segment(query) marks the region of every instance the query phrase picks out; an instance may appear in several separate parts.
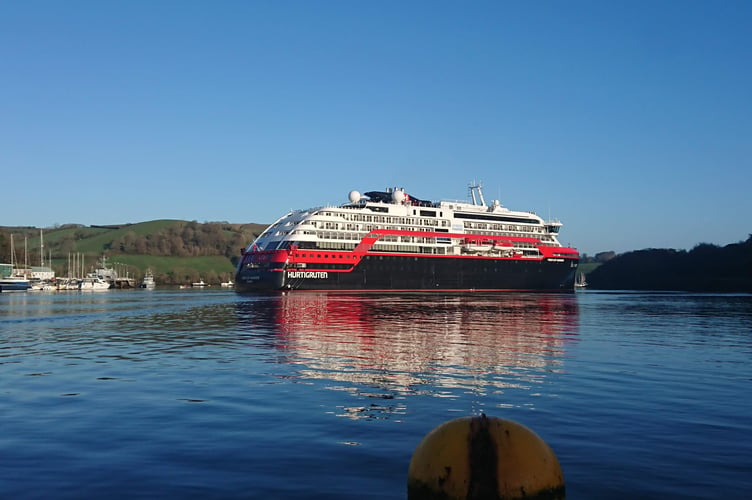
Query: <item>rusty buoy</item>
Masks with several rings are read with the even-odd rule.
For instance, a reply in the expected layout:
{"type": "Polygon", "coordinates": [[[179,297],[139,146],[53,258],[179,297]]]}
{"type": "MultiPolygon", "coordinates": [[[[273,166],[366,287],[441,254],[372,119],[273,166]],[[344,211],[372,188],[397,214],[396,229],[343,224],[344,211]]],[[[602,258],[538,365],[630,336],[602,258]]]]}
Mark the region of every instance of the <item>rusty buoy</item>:
{"type": "Polygon", "coordinates": [[[408,500],[441,499],[445,500],[514,499],[557,500],[565,498],[564,478],[558,459],[546,442],[530,429],[514,421],[483,415],[475,417],[462,417],[445,422],[428,433],[415,449],[410,463],[408,477],[408,500]]]}

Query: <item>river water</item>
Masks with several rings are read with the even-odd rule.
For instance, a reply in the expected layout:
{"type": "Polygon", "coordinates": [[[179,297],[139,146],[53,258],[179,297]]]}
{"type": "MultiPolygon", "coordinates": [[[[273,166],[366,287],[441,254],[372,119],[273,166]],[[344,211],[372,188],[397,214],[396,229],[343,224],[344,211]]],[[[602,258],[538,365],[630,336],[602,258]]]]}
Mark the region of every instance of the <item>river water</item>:
{"type": "Polygon", "coordinates": [[[545,439],[560,459],[569,499],[746,498],[752,490],[752,295],[661,294],[590,292],[562,295],[536,294],[302,294],[247,296],[220,289],[191,290],[161,289],[127,291],[0,294],[0,498],[155,498],[405,499],[407,470],[414,447],[434,427],[452,418],[483,413],[521,422],[545,439]]]}

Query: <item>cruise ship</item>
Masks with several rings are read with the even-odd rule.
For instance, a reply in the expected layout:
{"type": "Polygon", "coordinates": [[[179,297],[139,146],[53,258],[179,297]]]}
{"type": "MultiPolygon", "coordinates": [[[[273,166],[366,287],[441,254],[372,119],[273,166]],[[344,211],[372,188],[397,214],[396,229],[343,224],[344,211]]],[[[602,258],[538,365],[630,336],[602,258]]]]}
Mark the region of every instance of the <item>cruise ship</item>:
{"type": "Polygon", "coordinates": [[[388,188],[384,191],[350,192],[348,202],[341,205],[291,211],[272,224],[244,249],[236,271],[235,288],[238,292],[269,291],[528,291],[573,292],[579,257],[578,250],[561,245],[557,238],[562,224],[557,220],[547,222],[533,212],[513,211],[501,205],[498,199],[487,205],[480,184],[469,185],[471,201],[427,201],[408,194],[403,188],[388,188]]]}

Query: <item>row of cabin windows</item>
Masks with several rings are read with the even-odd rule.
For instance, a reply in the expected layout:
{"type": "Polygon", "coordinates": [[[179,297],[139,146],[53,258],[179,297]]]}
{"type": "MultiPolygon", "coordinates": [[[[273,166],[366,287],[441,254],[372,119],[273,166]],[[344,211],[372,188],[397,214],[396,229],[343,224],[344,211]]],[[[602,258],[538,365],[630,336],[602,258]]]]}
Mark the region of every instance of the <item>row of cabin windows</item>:
{"type": "Polygon", "coordinates": [[[478,223],[465,221],[463,226],[467,229],[489,230],[498,231],[520,231],[536,233],[545,233],[545,229],[541,226],[530,226],[510,225],[500,224],[478,223]]]}
{"type": "MultiPolygon", "coordinates": [[[[498,231],[512,231],[544,234],[547,230],[542,226],[534,226],[503,224],[496,224],[465,221],[463,226],[467,229],[472,229],[498,231]]],[[[380,226],[356,224],[351,223],[341,224],[336,222],[322,221],[311,221],[310,224],[314,227],[330,230],[365,231],[382,228],[380,226]]],[[[446,220],[426,219],[419,219],[423,225],[431,227],[448,227],[448,223],[446,220]]],[[[415,219],[394,217],[395,221],[387,223],[394,224],[404,223],[405,219],[408,224],[416,224],[415,219]],[[395,220],[400,218],[400,223],[395,220]]],[[[415,227],[400,226],[392,229],[407,230],[415,230],[415,227]]],[[[366,222],[374,222],[378,223],[383,221],[374,220],[366,222]]]]}
{"type": "Polygon", "coordinates": [[[480,214],[475,214],[455,213],[454,217],[458,219],[466,219],[481,220],[501,222],[524,223],[540,225],[540,220],[532,218],[511,217],[480,214]]]}
{"type": "MultiPolygon", "coordinates": [[[[325,232],[320,232],[316,234],[320,241],[318,245],[322,245],[329,241],[335,240],[354,241],[359,242],[364,237],[366,233],[361,234],[341,232],[333,232],[329,233],[325,232]]],[[[409,243],[434,244],[438,241],[433,237],[407,236],[386,235],[379,238],[378,242],[395,242],[399,241],[409,243]]]]}
{"type": "MultiPolygon", "coordinates": [[[[310,257],[315,257],[329,259],[329,258],[334,259],[355,259],[355,256],[350,254],[339,254],[335,255],[331,254],[323,254],[325,255],[317,254],[310,254],[310,257]]],[[[305,258],[309,256],[309,254],[303,253],[301,255],[302,258],[305,258]]]]}
{"type": "MultiPolygon", "coordinates": [[[[354,240],[359,241],[370,232],[377,229],[382,229],[377,226],[370,225],[366,225],[363,231],[357,233],[335,230],[329,232],[323,231],[311,232],[307,231],[302,234],[315,234],[319,239],[326,240],[354,240]]],[[[428,228],[408,228],[402,227],[400,228],[393,228],[405,231],[411,231],[415,233],[426,232],[433,232],[428,228]]],[[[385,236],[381,238],[391,238],[394,236],[385,236]]]]}
{"type": "Polygon", "coordinates": [[[308,223],[314,227],[320,228],[337,230],[338,229],[357,230],[370,227],[377,228],[385,228],[384,224],[388,225],[407,224],[410,226],[403,226],[395,227],[392,229],[413,230],[417,227],[425,226],[423,227],[435,228],[440,226],[446,228],[450,226],[447,220],[440,220],[421,219],[418,223],[410,219],[406,220],[389,222],[383,222],[375,220],[371,221],[363,221],[365,222],[383,224],[378,226],[372,226],[354,223],[340,223],[328,221],[312,221],[308,223]]]}
{"type": "MultiPolygon", "coordinates": [[[[352,250],[365,234],[361,234],[341,232],[321,232],[313,233],[305,232],[311,234],[316,234],[319,242],[307,241],[296,242],[299,249],[311,249],[322,248],[352,250]]],[[[376,242],[377,247],[386,243],[395,243],[399,242],[406,243],[435,245],[438,243],[447,244],[451,244],[451,240],[443,238],[410,236],[403,236],[385,235],[376,242]]],[[[293,242],[289,241],[283,241],[279,242],[273,241],[266,245],[262,250],[279,249],[285,249],[290,247],[293,242]]],[[[510,233],[506,236],[521,237],[529,237],[529,234],[519,233],[510,233]]],[[[538,239],[543,242],[555,242],[551,236],[544,236],[538,239]]],[[[483,235],[487,233],[477,231],[468,231],[467,234],[483,235]]],[[[516,246],[530,246],[530,244],[519,244],[516,246]]],[[[405,249],[410,249],[415,250],[411,247],[405,247],[405,249]]]]}
{"type": "MultiPolygon", "coordinates": [[[[323,215],[328,216],[338,215],[348,221],[361,222],[370,222],[382,224],[406,224],[416,226],[420,225],[433,227],[438,226],[445,227],[449,227],[449,221],[441,219],[430,218],[408,217],[381,215],[370,215],[362,214],[340,213],[334,214],[330,212],[324,212],[323,215]]],[[[323,222],[323,224],[338,224],[335,222],[323,222]]],[[[314,225],[318,224],[314,221],[310,221],[314,225]]],[[[318,222],[319,227],[322,222],[318,222]]]]}
{"type": "MultiPolygon", "coordinates": [[[[535,248],[536,246],[535,244],[526,242],[514,242],[514,248],[520,248],[524,247],[527,248],[535,248]]],[[[503,236],[518,237],[530,237],[529,235],[525,235],[520,233],[518,234],[513,233],[511,234],[506,234],[503,236]]],[[[466,234],[471,235],[476,235],[483,236],[488,233],[474,232],[470,231],[466,234]]],[[[543,239],[538,240],[543,242],[543,239]]]]}
{"type": "MultiPolygon", "coordinates": [[[[375,246],[373,250],[380,251],[395,252],[416,253],[416,247],[411,247],[399,245],[391,245],[385,244],[375,246]]],[[[336,260],[356,260],[356,256],[349,254],[311,254],[303,253],[299,256],[302,258],[313,257],[336,260]]],[[[439,254],[445,254],[444,249],[436,249],[425,247],[420,247],[420,253],[439,254]]]]}
{"type": "MultiPolygon", "coordinates": [[[[390,262],[399,262],[409,265],[414,262],[418,261],[418,257],[388,256],[378,255],[380,256],[366,256],[365,259],[371,261],[371,265],[376,264],[386,264],[390,262]]],[[[496,272],[500,269],[506,270],[510,264],[515,265],[521,264],[521,261],[509,260],[502,263],[497,261],[486,261],[478,262],[477,265],[482,265],[482,270],[488,272],[496,272]]],[[[524,272],[542,272],[543,268],[534,269],[524,268],[524,272]]],[[[387,269],[393,270],[392,264],[387,269]]],[[[407,270],[410,268],[406,268],[402,270],[407,270]]]]}

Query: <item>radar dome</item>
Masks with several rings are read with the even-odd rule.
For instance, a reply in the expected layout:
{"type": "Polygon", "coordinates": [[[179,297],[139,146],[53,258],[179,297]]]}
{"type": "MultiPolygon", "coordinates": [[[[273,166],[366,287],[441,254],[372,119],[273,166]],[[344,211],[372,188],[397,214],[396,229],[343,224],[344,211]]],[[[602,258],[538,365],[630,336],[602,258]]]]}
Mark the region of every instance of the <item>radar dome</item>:
{"type": "Polygon", "coordinates": [[[401,203],[405,200],[405,196],[406,196],[404,191],[400,189],[395,189],[392,194],[392,198],[395,203],[401,203]]]}
{"type": "Polygon", "coordinates": [[[360,193],[356,190],[352,190],[349,194],[349,199],[351,203],[356,203],[360,201],[361,197],[360,193]]]}

